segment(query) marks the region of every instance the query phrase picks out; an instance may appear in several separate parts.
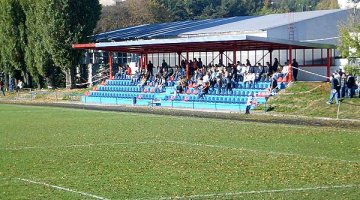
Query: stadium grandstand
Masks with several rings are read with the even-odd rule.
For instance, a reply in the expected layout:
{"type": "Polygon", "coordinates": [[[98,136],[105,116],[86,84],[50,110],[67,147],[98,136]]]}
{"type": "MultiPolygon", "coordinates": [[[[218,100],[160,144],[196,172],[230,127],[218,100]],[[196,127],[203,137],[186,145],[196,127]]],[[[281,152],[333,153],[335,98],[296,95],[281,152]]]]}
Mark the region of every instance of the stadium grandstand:
{"type": "Polygon", "coordinates": [[[92,36],[93,43],[85,44],[74,44],[72,48],[85,49],[89,52],[99,51],[108,58],[108,78],[82,97],[82,102],[89,103],[139,105],[153,105],[165,107],[176,107],[198,109],[206,109],[245,110],[250,96],[256,99],[251,105],[264,104],[268,97],[277,93],[279,89],[285,88],[287,83],[295,80],[312,81],[327,81],[331,71],[336,69],[335,59],[338,55],[336,48],[339,32],[339,25],[346,22],[350,14],[350,10],[323,10],[315,11],[279,14],[274,14],[263,16],[244,16],[216,19],[211,19],[155,24],[146,24],[111,31],[92,36]],[[121,55],[135,55],[130,57],[135,59],[124,59],[121,55]],[[136,63],[130,66],[131,62],[136,63]]]}

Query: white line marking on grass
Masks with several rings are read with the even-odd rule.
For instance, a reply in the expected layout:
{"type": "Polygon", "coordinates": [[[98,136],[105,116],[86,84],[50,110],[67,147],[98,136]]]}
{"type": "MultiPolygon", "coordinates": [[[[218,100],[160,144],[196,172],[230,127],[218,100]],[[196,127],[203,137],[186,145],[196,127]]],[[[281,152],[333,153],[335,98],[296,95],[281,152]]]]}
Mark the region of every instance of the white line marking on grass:
{"type": "Polygon", "coordinates": [[[182,145],[196,146],[200,146],[213,148],[230,149],[238,150],[247,151],[258,153],[268,154],[282,156],[295,156],[308,158],[324,160],[331,160],[344,162],[355,163],[359,163],[360,161],[355,161],[347,160],[332,158],[325,157],[319,156],[310,156],[299,154],[293,153],[289,153],[279,152],[269,151],[257,150],[240,147],[232,147],[219,145],[215,145],[196,143],[185,142],[173,141],[161,141],[165,143],[170,143],[182,145]]]}
{"type": "Polygon", "coordinates": [[[34,181],[26,179],[18,178],[16,178],[16,179],[21,181],[30,183],[40,185],[44,185],[44,186],[68,192],[80,194],[86,196],[91,197],[95,199],[104,200],[109,200],[108,198],[102,197],[95,195],[84,192],[81,192],[67,188],[62,187],[49,184],[41,182],[34,181]]]}
{"type": "Polygon", "coordinates": [[[360,185],[339,185],[335,186],[320,186],[316,187],[300,188],[290,188],[280,189],[268,190],[248,191],[240,192],[228,193],[208,194],[199,195],[183,196],[170,197],[166,197],[156,198],[161,200],[180,199],[200,199],[216,197],[224,197],[224,196],[228,197],[232,196],[232,197],[241,195],[250,194],[258,194],[271,193],[292,192],[302,191],[319,190],[339,189],[360,187],[360,185]]]}
{"type": "Polygon", "coordinates": [[[159,142],[153,141],[149,141],[147,142],[140,142],[116,143],[107,143],[91,144],[93,143],[85,144],[78,144],[62,146],[32,146],[26,147],[8,148],[0,148],[0,150],[11,151],[29,150],[34,149],[47,149],[66,148],[79,148],[84,147],[103,146],[108,146],[125,145],[144,144],[155,144],[159,142]]]}
{"type": "Polygon", "coordinates": [[[339,161],[343,162],[356,163],[360,163],[360,161],[345,160],[341,159],[331,158],[319,156],[309,156],[300,154],[270,151],[265,151],[261,150],[251,149],[240,147],[233,147],[218,145],[203,144],[199,143],[195,143],[176,141],[146,141],[140,142],[139,140],[139,142],[117,143],[112,143],[86,144],[82,144],[62,146],[42,146],[44,147],[38,146],[29,147],[7,148],[0,148],[0,150],[11,151],[29,150],[34,149],[45,149],[68,148],[79,148],[84,147],[107,146],[125,145],[148,144],[155,144],[168,143],[182,145],[194,146],[198,146],[214,148],[229,149],[247,151],[258,153],[274,155],[281,156],[295,156],[314,159],[325,160],[339,161]]]}

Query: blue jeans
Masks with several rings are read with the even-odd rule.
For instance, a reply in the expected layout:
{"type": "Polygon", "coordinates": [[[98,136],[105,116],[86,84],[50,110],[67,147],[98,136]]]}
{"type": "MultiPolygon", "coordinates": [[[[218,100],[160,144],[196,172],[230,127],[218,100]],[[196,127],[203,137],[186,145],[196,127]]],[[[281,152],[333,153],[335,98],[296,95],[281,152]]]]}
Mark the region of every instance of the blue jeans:
{"type": "Polygon", "coordinates": [[[353,98],[353,97],[355,93],[355,87],[351,87],[353,88],[348,88],[348,95],[347,93],[348,97],[353,98]]]}
{"type": "Polygon", "coordinates": [[[336,104],[338,104],[339,103],[338,98],[338,91],[336,90],[331,90],[330,97],[328,102],[331,103],[332,103],[334,98],[335,98],[336,104]]]}

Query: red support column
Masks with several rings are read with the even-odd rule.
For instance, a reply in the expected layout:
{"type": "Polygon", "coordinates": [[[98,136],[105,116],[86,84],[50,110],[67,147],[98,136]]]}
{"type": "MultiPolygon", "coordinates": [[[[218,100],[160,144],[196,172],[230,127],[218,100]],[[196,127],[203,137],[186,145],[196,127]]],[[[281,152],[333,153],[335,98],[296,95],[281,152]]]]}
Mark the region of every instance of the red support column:
{"type": "Polygon", "coordinates": [[[233,52],[233,64],[236,64],[237,60],[237,55],[236,54],[237,50],[235,46],[233,52]]]}
{"type": "Polygon", "coordinates": [[[186,77],[188,81],[189,79],[189,52],[187,48],[186,53],[186,77]]]}
{"type": "Polygon", "coordinates": [[[330,53],[330,49],[327,49],[327,71],[326,76],[328,77],[327,80],[328,81],[330,81],[330,70],[331,60],[330,53]]]}
{"type": "Polygon", "coordinates": [[[109,53],[109,79],[113,79],[112,76],[112,68],[113,62],[112,57],[113,59],[112,52],[111,50],[109,53]]]}
{"type": "Polygon", "coordinates": [[[292,82],[293,78],[293,74],[292,69],[293,71],[292,66],[292,46],[290,46],[289,49],[289,60],[288,67],[289,65],[288,70],[288,82],[292,82]]]}
{"type": "Polygon", "coordinates": [[[144,61],[145,65],[144,65],[145,67],[148,63],[148,55],[147,51],[144,55],[144,61]]]}
{"type": "Polygon", "coordinates": [[[223,54],[225,52],[221,51],[218,53],[220,54],[219,57],[219,61],[222,61],[220,62],[222,63],[219,62],[219,65],[224,65],[223,54]]]}
{"type": "Polygon", "coordinates": [[[178,66],[182,65],[181,64],[181,52],[177,52],[178,56],[178,66]]]}
{"type": "MultiPolygon", "coordinates": [[[[141,70],[141,68],[142,70],[144,66],[143,59],[143,55],[141,52],[140,57],[139,70],[140,72],[141,70]]],[[[145,64],[146,64],[146,63],[145,62],[145,64]]]]}

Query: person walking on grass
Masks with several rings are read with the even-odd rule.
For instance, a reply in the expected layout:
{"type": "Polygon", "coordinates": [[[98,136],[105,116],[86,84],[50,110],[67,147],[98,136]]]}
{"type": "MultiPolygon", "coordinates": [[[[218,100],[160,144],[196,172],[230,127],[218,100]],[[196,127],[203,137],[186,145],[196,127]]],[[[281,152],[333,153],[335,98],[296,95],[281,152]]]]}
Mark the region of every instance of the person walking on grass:
{"type": "Polygon", "coordinates": [[[249,94],[249,96],[247,100],[246,106],[246,110],[245,114],[250,114],[251,106],[256,103],[255,102],[254,96],[253,94],[249,94]]]}
{"type": "Polygon", "coordinates": [[[332,104],[332,103],[335,97],[336,104],[339,104],[338,94],[339,88],[340,87],[339,82],[337,78],[335,78],[335,74],[332,74],[330,80],[331,84],[331,88],[330,97],[327,103],[328,104],[332,104]]]}

